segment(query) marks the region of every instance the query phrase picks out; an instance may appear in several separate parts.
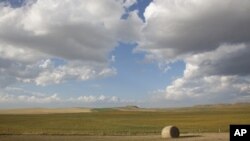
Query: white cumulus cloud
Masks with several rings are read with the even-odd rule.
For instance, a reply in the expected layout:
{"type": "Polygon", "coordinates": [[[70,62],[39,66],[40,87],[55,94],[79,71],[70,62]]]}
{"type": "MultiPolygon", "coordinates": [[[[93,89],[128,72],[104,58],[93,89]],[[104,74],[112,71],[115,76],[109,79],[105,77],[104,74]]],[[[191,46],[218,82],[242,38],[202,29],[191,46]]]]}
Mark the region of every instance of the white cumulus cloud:
{"type": "Polygon", "coordinates": [[[70,80],[86,80],[105,77],[117,74],[115,69],[109,65],[109,54],[116,46],[118,41],[123,41],[134,42],[133,37],[139,36],[133,27],[134,23],[141,24],[140,19],[133,16],[126,20],[120,19],[124,12],[124,6],[132,4],[132,1],[125,1],[127,2],[112,0],[84,0],[86,1],[78,0],[71,1],[63,0],[41,0],[35,1],[31,0],[27,0],[23,6],[16,8],[4,5],[0,5],[0,73],[0,87],[5,87],[12,83],[21,82],[30,83],[34,83],[38,85],[56,84],[70,80]],[[52,65],[59,63],[54,60],[59,60],[64,63],[57,65],[52,65]],[[51,60],[46,62],[42,60],[51,60]]]}
{"type": "Polygon", "coordinates": [[[45,107],[50,106],[61,106],[65,107],[80,106],[82,107],[87,106],[95,106],[93,107],[117,105],[118,106],[127,105],[132,103],[136,103],[136,101],[126,100],[127,99],[122,99],[116,96],[94,95],[83,95],[72,97],[68,96],[66,97],[56,93],[51,94],[47,93],[43,93],[34,91],[27,90],[23,88],[13,87],[6,87],[0,91],[0,102],[1,108],[7,107],[8,108],[16,108],[19,106],[24,107],[32,105],[33,106],[41,106],[45,107]]]}
{"type": "Polygon", "coordinates": [[[250,60],[250,39],[249,32],[250,17],[248,16],[250,12],[250,1],[246,0],[232,1],[234,0],[201,0],[154,0],[146,9],[144,14],[146,23],[144,25],[136,51],[142,51],[147,52],[146,59],[159,61],[159,64],[165,64],[172,63],[178,60],[184,61],[186,65],[183,76],[174,80],[170,85],[166,86],[166,89],[160,94],[164,94],[165,99],[179,101],[185,103],[189,101],[190,104],[200,103],[229,102],[240,100],[249,101],[250,97],[249,89],[250,83],[250,64],[248,60],[250,60]]]}

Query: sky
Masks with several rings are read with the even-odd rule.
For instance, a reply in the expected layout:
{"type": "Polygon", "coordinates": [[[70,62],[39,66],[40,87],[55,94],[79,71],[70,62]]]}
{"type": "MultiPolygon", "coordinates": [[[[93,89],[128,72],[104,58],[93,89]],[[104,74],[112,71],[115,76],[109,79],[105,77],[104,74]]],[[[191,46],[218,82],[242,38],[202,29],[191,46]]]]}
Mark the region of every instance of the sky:
{"type": "Polygon", "coordinates": [[[206,104],[250,102],[250,16],[250,0],[244,0],[158,0],[33,0],[0,0],[0,108],[49,107],[110,107],[132,105],[137,105],[141,107],[179,107],[206,104]]]}

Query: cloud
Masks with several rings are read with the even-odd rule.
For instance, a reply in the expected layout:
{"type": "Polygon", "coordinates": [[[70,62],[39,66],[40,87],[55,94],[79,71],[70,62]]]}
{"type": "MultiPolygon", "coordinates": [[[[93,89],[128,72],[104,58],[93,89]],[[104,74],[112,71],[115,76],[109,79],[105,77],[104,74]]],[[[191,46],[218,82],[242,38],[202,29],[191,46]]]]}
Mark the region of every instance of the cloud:
{"type": "Polygon", "coordinates": [[[69,101],[72,102],[78,102],[93,103],[107,103],[105,102],[110,103],[118,103],[122,101],[117,97],[115,96],[108,97],[103,95],[98,96],[94,96],[90,95],[88,96],[80,96],[76,98],[69,98],[69,101]]]}
{"type": "Polygon", "coordinates": [[[233,44],[235,45],[229,44],[224,44],[218,47],[216,50],[202,53],[193,55],[187,58],[186,61],[188,65],[196,68],[196,70],[191,70],[196,72],[188,72],[186,73],[190,73],[190,75],[204,75],[208,76],[213,75],[233,75],[246,76],[250,75],[250,70],[249,65],[250,67],[250,62],[248,61],[250,58],[249,53],[250,55],[250,45],[242,43],[243,44],[233,44]]]}
{"type": "Polygon", "coordinates": [[[98,1],[87,1],[83,2],[79,1],[65,1],[49,0],[47,1],[38,1],[31,6],[30,5],[15,9],[8,7],[3,7],[1,11],[1,19],[0,30],[1,28],[0,36],[1,42],[17,48],[34,50],[38,52],[71,60],[78,60],[102,62],[106,60],[106,55],[115,45],[115,34],[111,27],[118,22],[123,11],[122,5],[114,1],[96,2],[98,1]]]}
{"type": "Polygon", "coordinates": [[[6,87],[6,88],[0,90],[0,104],[3,109],[3,107],[12,108],[16,108],[19,106],[24,107],[32,105],[33,107],[36,106],[55,106],[71,107],[74,106],[87,106],[96,107],[116,105],[118,106],[127,105],[132,103],[136,103],[136,101],[134,101],[123,99],[120,98],[115,96],[95,95],[82,95],[75,97],[61,97],[60,94],[54,93],[53,94],[30,91],[22,88],[14,87],[6,87]]]}
{"type": "Polygon", "coordinates": [[[74,1],[56,0],[40,0],[38,1],[28,0],[20,7],[15,8],[2,4],[0,10],[0,70],[0,86],[5,87],[13,83],[34,83],[38,85],[56,84],[70,80],[86,80],[105,77],[116,74],[116,69],[110,66],[109,55],[112,50],[116,47],[118,41],[134,42],[134,38],[138,38],[138,33],[133,26],[135,22],[139,26],[141,23],[134,13],[126,20],[120,19],[124,12],[124,6],[129,5],[134,1],[127,1],[105,0],[101,1],[95,0],[88,0],[84,1],[78,0],[74,1]]]}
{"type": "Polygon", "coordinates": [[[186,78],[185,76],[182,78],[176,79],[171,85],[167,86],[165,91],[165,95],[164,97],[168,100],[181,101],[179,102],[185,101],[189,101],[189,104],[215,103],[232,102],[245,101],[249,101],[250,99],[250,92],[249,94],[250,87],[249,82],[250,84],[249,78],[245,78],[234,76],[205,76],[192,79],[186,78]]]}
{"type": "MultiPolygon", "coordinates": [[[[128,12],[127,9],[137,1],[133,0],[87,0],[83,1],[79,0],[72,1],[58,0],[41,0],[37,1],[29,0],[20,7],[13,8],[5,4],[0,3],[0,88],[4,89],[15,83],[28,83],[45,86],[46,85],[63,83],[72,80],[79,80],[83,81],[111,76],[116,74],[117,70],[111,66],[116,57],[109,58],[111,52],[116,47],[118,42],[125,42],[132,43],[137,42],[138,45],[135,51],[142,51],[146,53],[145,58],[151,61],[158,61],[159,68],[167,73],[170,68],[168,64],[173,63],[178,60],[184,61],[186,65],[183,76],[173,81],[164,91],[158,91],[168,100],[188,100],[191,102],[208,101],[229,101],[235,99],[249,99],[249,95],[250,71],[249,67],[250,53],[250,30],[248,27],[250,23],[249,12],[250,14],[250,2],[246,0],[235,1],[231,0],[206,0],[202,1],[194,0],[154,0],[146,9],[144,14],[145,20],[145,24],[137,15],[138,11],[128,12]],[[127,19],[121,18],[125,14],[129,15],[127,19]]],[[[104,99],[108,101],[113,98],[102,96],[83,96],[72,99],[80,101],[97,101],[104,99]]],[[[58,95],[53,95],[42,97],[24,97],[24,99],[57,99],[58,95]]],[[[11,95],[10,93],[5,93],[1,99],[19,98],[11,95]]]]}
{"type": "Polygon", "coordinates": [[[35,103],[42,104],[54,102],[59,102],[61,101],[61,97],[60,99],[57,94],[48,95],[41,93],[29,91],[20,88],[10,87],[6,87],[6,88],[1,90],[0,93],[0,104],[9,103],[17,103],[15,104],[24,103],[35,103]]]}
{"type": "Polygon", "coordinates": [[[222,0],[218,2],[217,0],[207,0],[203,1],[189,0],[154,0],[146,9],[144,14],[146,22],[142,32],[138,50],[142,50],[147,52],[155,59],[163,59],[168,60],[182,58],[184,56],[214,50],[224,43],[232,44],[249,43],[250,39],[248,35],[249,31],[248,25],[250,24],[249,9],[250,2],[247,0],[234,1],[230,0],[222,0]]]}
{"type": "Polygon", "coordinates": [[[1,70],[0,74],[1,74],[0,78],[1,82],[1,87],[5,87],[9,85],[10,84],[17,82],[24,83],[33,83],[37,85],[41,85],[43,86],[53,84],[57,84],[68,81],[69,80],[79,80],[84,81],[92,79],[96,79],[111,76],[116,75],[117,72],[115,68],[110,67],[103,65],[98,65],[88,64],[80,62],[67,62],[66,64],[60,65],[55,65],[56,62],[49,59],[39,61],[39,62],[33,64],[29,64],[17,63],[16,61],[4,60],[0,59],[0,66],[1,70]]]}
{"type": "Polygon", "coordinates": [[[142,51],[147,52],[146,59],[151,60],[156,60],[161,64],[168,64],[180,60],[184,61],[186,65],[183,76],[173,81],[165,90],[161,90],[159,95],[163,96],[168,101],[178,101],[182,103],[197,104],[219,102],[246,101],[250,101],[250,95],[249,91],[250,85],[250,64],[248,60],[250,60],[250,43],[249,28],[246,27],[250,24],[250,18],[248,15],[250,12],[250,2],[246,0],[235,1],[229,0],[223,0],[219,1],[213,0],[202,1],[190,0],[154,0],[146,9],[144,14],[146,23],[144,25],[136,51],[142,51]]]}
{"type": "Polygon", "coordinates": [[[126,8],[130,7],[131,6],[137,2],[136,0],[125,0],[124,5],[126,8]]]}
{"type": "Polygon", "coordinates": [[[142,28],[143,22],[138,16],[138,11],[128,12],[128,18],[126,19],[122,19],[118,25],[113,27],[113,28],[116,32],[118,39],[121,42],[134,43],[138,41],[140,37],[141,30],[142,28]]]}
{"type": "Polygon", "coordinates": [[[112,76],[117,74],[117,70],[110,65],[116,60],[114,56],[109,57],[111,52],[118,44],[118,42],[133,42],[139,38],[139,28],[142,23],[135,13],[128,13],[129,17],[125,20],[121,18],[124,13],[126,8],[136,1],[110,0],[88,0],[84,1],[78,0],[74,1],[56,0],[38,0],[40,1],[27,0],[21,7],[0,3],[0,105],[7,107],[11,107],[10,103],[15,103],[14,107],[18,105],[24,106],[45,105],[49,105],[53,106],[58,105],[65,106],[66,103],[71,106],[106,105],[129,103],[125,100],[121,100],[117,97],[113,96],[106,96],[82,95],[78,97],[74,97],[62,98],[58,93],[48,94],[40,93],[13,87],[12,86],[24,83],[33,84],[40,86],[45,86],[54,84],[58,84],[69,81],[84,81],[112,76]]]}
{"type": "Polygon", "coordinates": [[[38,85],[42,85],[55,84],[61,83],[65,81],[72,80],[84,80],[82,81],[93,79],[101,78],[111,76],[116,74],[117,72],[115,68],[111,68],[102,66],[97,66],[86,64],[79,62],[72,62],[68,64],[56,67],[53,65],[48,66],[50,62],[47,59],[44,63],[39,66],[43,69],[42,70],[37,76],[37,77],[32,80],[29,80],[34,82],[38,85]]]}
{"type": "Polygon", "coordinates": [[[222,45],[217,49],[213,51],[198,54],[190,56],[185,59],[186,67],[184,71],[184,76],[173,81],[171,85],[167,86],[165,92],[165,98],[169,100],[174,100],[178,101],[187,100],[197,104],[208,103],[225,102],[250,101],[250,81],[249,70],[247,66],[249,66],[249,62],[243,58],[248,58],[249,51],[249,47],[243,44],[238,45],[222,45]]]}

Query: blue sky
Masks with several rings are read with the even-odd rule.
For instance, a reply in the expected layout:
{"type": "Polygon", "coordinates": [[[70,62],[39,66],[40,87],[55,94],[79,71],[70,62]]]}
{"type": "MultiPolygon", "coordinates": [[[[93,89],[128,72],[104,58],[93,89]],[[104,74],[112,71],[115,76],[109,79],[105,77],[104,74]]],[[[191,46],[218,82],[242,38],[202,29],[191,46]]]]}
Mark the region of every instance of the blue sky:
{"type": "Polygon", "coordinates": [[[136,105],[143,107],[163,107],[190,106],[200,104],[250,102],[250,90],[249,37],[247,28],[250,22],[249,15],[249,2],[245,0],[234,2],[223,0],[219,3],[215,0],[207,0],[200,2],[189,0],[174,0],[170,1],[158,0],[88,0],[84,1],[78,0],[73,1],[41,0],[1,0],[0,6],[0,108],[32,107],[108,107],[113,106],[136,105]]]}
{"type": "MultiPolygon", "coordinates": [[[[113,76],[100,79],[96,79],[92,80],[84,81],[71,80],[61,84],[54,85],[50,85],[43,87],[28,84],[16,85],[16,87],[20,87],[24,89],[28,89],[32,91],[51,94],[56,93],[65,98],[68,98],[72,96],[77,97],[83,95],[91,95],[98,96],[102,95],[109,96],[116,96],[122,99],[126,99],[134,101],[144,99],[149,99],[155,90],[164,89],[168,85],[176,78],[181,76],[185,68],[185,64],[180,61],[169,65],[170,69],[166,71],[160,69],[157,63],[150,62],[146,62],[144,58],[145,53],[133,53],[133,49],[138,45],[134,44],[119,43],[119,44],[110,54],[110,59],[114,55],[115,60],[109,65],[117,69],[117,74],[113,76]]],[[[63,63],[57,60],[54,63],[63,64],[63,63]]]]}

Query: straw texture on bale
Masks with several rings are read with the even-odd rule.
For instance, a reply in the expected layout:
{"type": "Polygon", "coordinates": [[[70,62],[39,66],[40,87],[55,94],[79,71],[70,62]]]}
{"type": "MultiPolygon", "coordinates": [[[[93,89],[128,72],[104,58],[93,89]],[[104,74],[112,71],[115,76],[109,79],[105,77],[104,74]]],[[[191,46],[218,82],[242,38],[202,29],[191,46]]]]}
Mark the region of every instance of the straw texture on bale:
{"type": "Polygon", "coordinates": [[[167,126],[163,128],[161,134],[162,138],[178,138],[180,133],[178,128],[175,126],[167,126]]]}

